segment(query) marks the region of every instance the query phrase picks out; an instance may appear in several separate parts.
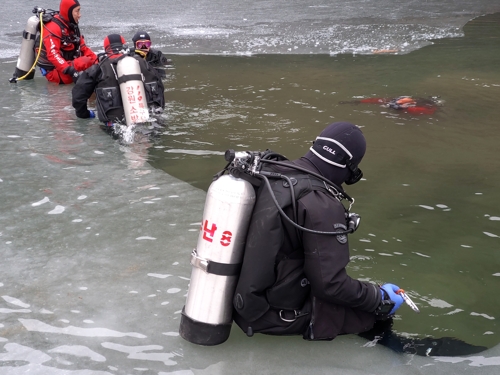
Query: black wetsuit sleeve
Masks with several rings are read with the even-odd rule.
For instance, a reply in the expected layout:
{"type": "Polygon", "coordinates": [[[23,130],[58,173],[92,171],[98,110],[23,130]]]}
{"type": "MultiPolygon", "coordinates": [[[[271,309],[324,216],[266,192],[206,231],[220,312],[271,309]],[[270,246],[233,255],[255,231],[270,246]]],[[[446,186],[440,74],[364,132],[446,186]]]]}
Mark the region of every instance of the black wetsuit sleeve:
{"type": "Polygon", "coordinates": [[[76,116],[80,118],[89,118],[90,116],[87,106],[87,102],[90,97],[94,91],[97,84],[97,77],[100,73],[100,69],[99,65],[94,65],[81,73],[75,85],[72,90],[72,104],[75,109],[76,116]]]}
{"type": "MultiPolygon", "coordinates": [[[[339,236],[315,234],[304,232],[303,237],[304,254],[305,258],[304,271],[310,283],[313,295],[327,302],[369,312],[373,312],[379,304],[381,298],[379,288],[373,284],[352,278],[347,273],[346,268],[350,259],[347,236],[339,236]]],[[[335,199],[321,192],[313,191],[298,201],[298,212],[299,220],[305,227],[320,231],[330,232],[335,230],[335,226],[343,225],[337,229],[345,229],[345,211],[343,205],[335,199]]]]}
{"type": "Polygon", "coordinates": [[[146,57],[146,61],[151,65],[154,67],[159,67],[172,64],[170,59],[169,59],[164,55],[163,55],[162,51],[154,49],[150,49],[147,54],[146,57]]]}

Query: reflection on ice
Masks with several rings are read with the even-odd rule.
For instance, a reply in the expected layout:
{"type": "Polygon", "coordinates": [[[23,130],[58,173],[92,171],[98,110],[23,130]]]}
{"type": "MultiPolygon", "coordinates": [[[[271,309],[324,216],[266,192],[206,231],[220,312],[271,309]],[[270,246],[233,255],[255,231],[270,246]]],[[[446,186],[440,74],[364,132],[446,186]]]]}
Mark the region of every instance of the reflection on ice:
{"type": "Polygon", "coordinates": [[[172,276],[171,274],[163,274],[151,273],[146,274],[151,277],[159,278],[162,279],[172,276]]]}
{"type": "Polygon", "coordinates": [[[93,351],[86,346],[78,345],[63,345],[47,351],[50,353],[58,353],[69,354],[80,357],[87,357],[94,361],[99,362],[105,362],[107,358],[93,351]]]}
{"type": "Polygon", "coordinates": [[[500,365],[500,356],[487,358],[483,356],[472,356],[467,358],[455,357],[435,357],[434,359],[439,362],[455,363],[454,364],[462,362],[469,363],[469,366],[476,367],[500,365]]]}
{"type": "Polygon", "coordinates": [[[72,326],[64,327],[55,327],[47,324],[35,319],[18,319],[28,331],[65,334],[74,336],[93,337],[123,337],[146,338],[146,336],[139,333],[131,332],[120,332],[104,328],[84,328],[72,326]]]}
{"type": "Polygon", "coordinates": [[[13,313],[30,313],[31,311],[32,310],[26,309],[19,309],[17,310],[5,308],[0,308],[0,313],[6,313],[4,314],[13,313]]]}
{"type": "MultiPolygon", "coordinates": [[[[4,366],[0,367],[0,375],[22,375],[26,374],[37,375],[44,375],[48,374],[53,375],[114,375],[111,373],[106,371],[84,370],[78,370],[60,369],[43,365],[43,363],[50,361],[52,357],[38,350],[35,350],[28,347],[16,344],[6,344],[4,348],[7,353],[0,353],[0,362],[3,361],[7,362],[18,361],[27,362],[30,364],[19,366],[4,366]]],[[[70,365],[72,363],[62,360],[57,361],[62,364],[70,365]]]]}
{"type": "Polygon", "coordinates": [[[109,342],[105,342],[100,344],[105,348],[114,350],[128,354],[127,358],[134,359],[152,361],[158,361],[162,362],[166,365],[170,366],[178,364],[175,362],[170,359],[176,355],[172,353],[144,353],[148,351],[158,350],[162,350],[164,347],[157,345],[135,346],[128,346],[109,342]]]}
{"type": "Polygon", "coordinates": [[[19,299],[5,295],[1,297],[7,302],[14,305],[21,307],[26,308],[30,307],[30,305],[19,300],[19,299]]]}
{"type": "Polygon", "coordinates": [[[43,199],[37,202],[33,203],[32,204],[33,207],[39,206],[50,201],[48,197],[44,197],[43,199]]]}
{"type": "Polygon", "coordinates": [[[64,212],[65,211],[65,207],[60,205],[58,205],[51,211],[47,213],[50,214],[60,214],[64,212]]]}
{"type": "Polygon", "coordinates": [[[481,313],[471,312],[470,315],[473,316],[480,316],[487,319],[491,320],[495,320],[495,318],[490,316],[486,314],[481,313]]]}

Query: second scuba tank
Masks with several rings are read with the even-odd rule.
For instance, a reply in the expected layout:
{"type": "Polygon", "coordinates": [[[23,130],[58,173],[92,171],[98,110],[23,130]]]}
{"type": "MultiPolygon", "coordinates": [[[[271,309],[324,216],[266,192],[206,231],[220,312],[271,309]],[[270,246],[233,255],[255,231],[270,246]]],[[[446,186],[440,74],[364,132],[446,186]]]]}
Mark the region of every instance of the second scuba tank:
{"type": "Polygon", "coordinates": [[[126,56],[117,63],[117,71],[118,81],[124,109],[126,124],[129,126],[133,124],[143,123],[149,121],[149,114],[146,96],[139,62],[134,58],[130,56],[126,56]]]}
{"type": "Polygon", "coordinates": [[[248,181],[228,175],[222,175],[209,186],[204,208],[203,219],[196,249],[192,253],[191,259],[192,271],[186,303],[182,313],[179,332],[182,337],[192,343],[203,345],[215,345],[223,343],[229,336],[232,323],[232,300],[242,263],[245,241],[252,212],[256,197],[254,188],[248,181]]]}
{"type": "Polygon", "coordinates": [[[30,71],[35,61],[35,52],[34,48],[36,37],[38,32],[39,20],[38,16],[34,15],[29,18],[26,25],[25,29],[23,32],[23,39],[21,44],[21,48],[16,67],[14,75],[14,78],[24,77],[29,71],[30,73],[23,79],[33,79],[35,72],[34,70],[30,71]]]}

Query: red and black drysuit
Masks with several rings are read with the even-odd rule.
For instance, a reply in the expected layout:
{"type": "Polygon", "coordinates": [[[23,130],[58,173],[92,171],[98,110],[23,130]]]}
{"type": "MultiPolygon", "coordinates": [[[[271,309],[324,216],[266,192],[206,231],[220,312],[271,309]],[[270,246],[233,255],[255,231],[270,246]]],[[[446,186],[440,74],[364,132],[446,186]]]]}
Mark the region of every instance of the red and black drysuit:
{"type": "MultiPolygon", "coordinates": [[[[97,62],[97,57],[93,51],[86,45],[83,35],[81,35],[77,24],[73,18],[72,13],[75,8],[80,5],[78,0],[61,0],[59,13],[53,16],[51,20],[43,25],[43,31],[42,50],[37,65],[42,68],[47,72],[45,76],[48,81],[60,84],[68,84],[76,81],[80,72],[86,69],[97,62]]],[[[34,43],[37,49],[39,45],[39,40],[34,43]]]]}

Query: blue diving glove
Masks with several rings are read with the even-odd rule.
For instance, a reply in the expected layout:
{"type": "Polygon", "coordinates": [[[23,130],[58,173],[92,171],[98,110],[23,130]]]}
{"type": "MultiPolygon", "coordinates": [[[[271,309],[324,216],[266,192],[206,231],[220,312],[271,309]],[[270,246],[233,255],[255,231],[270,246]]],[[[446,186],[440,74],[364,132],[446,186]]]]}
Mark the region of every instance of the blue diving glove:
{"type": "Polygon", "coordinates": [[[91,110],[89,110],[89,117],[91,118],[95,118],[96,116],[95,111],[91,110]]]}
{"type": "Polygon", "coordinates": [[[401,305],[404,301],[403,297],[395,292],[401,289],[397,286],[393,284],[388,283],[381,286],[382,300],[386,300],[388,299],[394,302],[394,306],[393,308],[389,313],[389,315],[393,315],[401,305]]]}

